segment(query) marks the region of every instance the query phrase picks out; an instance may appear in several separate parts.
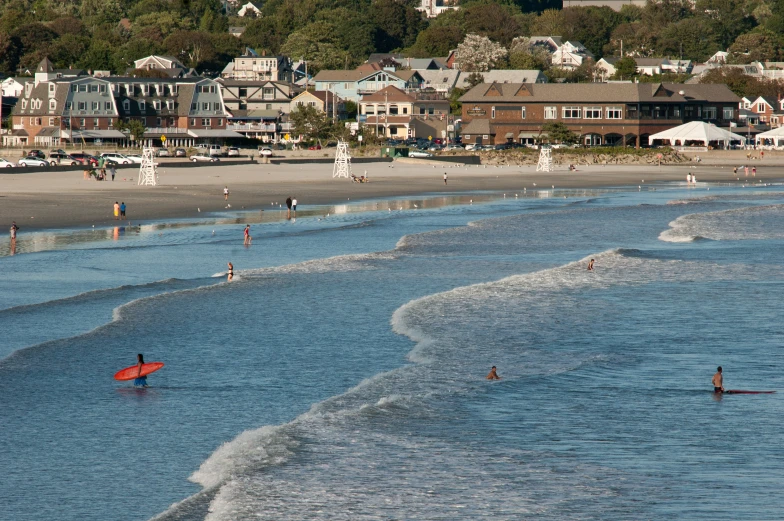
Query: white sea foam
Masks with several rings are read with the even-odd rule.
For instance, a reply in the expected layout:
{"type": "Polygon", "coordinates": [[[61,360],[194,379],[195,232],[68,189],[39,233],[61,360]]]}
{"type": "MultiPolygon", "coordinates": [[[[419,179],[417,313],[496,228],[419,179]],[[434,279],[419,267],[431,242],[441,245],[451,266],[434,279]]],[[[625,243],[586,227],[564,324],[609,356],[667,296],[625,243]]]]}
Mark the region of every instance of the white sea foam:
{"type": "Polygon", "coordinates": [[[713,240],[732,240],[777,239],[784,238],[784,205],[775,205],[752,206],[719,211],[691,214],[680,216],[669,224],[670,228],[660,233],[659,239],[666,242],[691,242],[701,238],[713,240]]]}

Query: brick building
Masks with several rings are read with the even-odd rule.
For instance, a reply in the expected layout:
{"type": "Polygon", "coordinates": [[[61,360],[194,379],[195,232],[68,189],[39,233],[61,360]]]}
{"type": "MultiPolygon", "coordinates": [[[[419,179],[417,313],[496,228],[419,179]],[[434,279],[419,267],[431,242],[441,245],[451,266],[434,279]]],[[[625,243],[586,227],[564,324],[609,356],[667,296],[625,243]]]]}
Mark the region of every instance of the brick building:
{"type": "Polygon", "coordinates": [[[478,85],[462,96],[462,134],[464,143],[495,144],[510,142],[531,143],[542,135],[542,126],[548,123],[560,122],[580,136],[580,142],[587,145],[639,146],[648,144],[648,135],[691,121],[705,121],[724,126],[737,121],[739,98],[724,85],[707,84],[612,83],[560,84],[484,83],[478,85]]]}

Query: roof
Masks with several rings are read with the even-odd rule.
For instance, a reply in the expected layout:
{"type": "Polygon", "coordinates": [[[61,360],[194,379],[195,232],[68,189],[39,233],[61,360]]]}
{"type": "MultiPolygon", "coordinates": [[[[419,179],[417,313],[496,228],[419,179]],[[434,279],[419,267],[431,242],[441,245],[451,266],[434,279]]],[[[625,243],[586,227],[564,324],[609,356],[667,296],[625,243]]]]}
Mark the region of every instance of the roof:
{"type": "Polygon", "coordinates": [[[457,81],[460,74],[460,70],[450,69],[443,70],[422,70],[418,71],[423,80],[423,88],[437,84],[446,84],[451,89],[457,81]]]}
{"type": "Polygon", "coordinates": [[[394,53],[371,53],[365,63],[377,63],[382,61],[386,59],[392,59],[400,63],[400,60],[405,58],[402,54],[394,53]]]}
{"type": "Polygon", "coordinates": [[[642,67],[659,66],[663,64],[669,64],[670,62],[665,58],[634,58],[637,66],[642,67]]]}
{"type": "Polygon", "coordinates": [[[46,56],[38,65],[36,69],[36,73],[50,73],[54,71],[53,65],[51,61],[46,56]]]}
{"type": "Polygon", "coordinates": [[[694,85],[645,83],[580,83],[564,84],[496,83],[481,83],[459,98],[463,102],[520,102],[529,100],[534,103],[541,102],[564,103],[624,103],[653,102],[666,100],[670,102],[685,102],[691,100],[699,100],[713,102],[737,102],[741,100],[723,84],[698,84],[694,85]],[[685,95],[679,95],[682,90],[685,95]]]}
{"type": "Polygon", "coordinates": [[[465,135],[478,134],[495,134],[491,130],[490,125],[490,121],[487,119],[474,119],[466,125],[462,127],[461,134],[465,135]]]}
{"type": "Polygon", "coordinates": [[[649,141],[657,140],[678,140],[683,142],[688,141],[702,141],[706,143],[712,141],[744,141],[743,136],[728,131],[711,124],[700,121],[693,121],[649,136],[649,141]]]}
{"type": "Polygon", "coordinates": [[[320,70],[313,79],[317,81],[352,82],[356,82],[368,75],[367,72],[356,70],[320,70]]]}
{"type": "MultiPolygon", "coordinates": [[[[486,83],[536,83],[542,79],[546,79],[540,70],[492,70],[486,72],[480,73],[486,83]]],[[[467,72],[461,72],[455,85],[456,87],[465,89],[469,87],[468,78],[473,73],[467,72]]]]}
{"type": "Polygon", "coordinates": [[[415,97],[407,94],[395,86],[389,86],[369,95],[362,96],[361,101],[364,102],[409,102],[413,103],[415,101],[415,97]]]}
{"type": "Polygon", "coordinates": [[[389,73],[405,81],[409,81],[415,76],[419,74],[419,71],[415,70],[400,70],[389,73]]]}

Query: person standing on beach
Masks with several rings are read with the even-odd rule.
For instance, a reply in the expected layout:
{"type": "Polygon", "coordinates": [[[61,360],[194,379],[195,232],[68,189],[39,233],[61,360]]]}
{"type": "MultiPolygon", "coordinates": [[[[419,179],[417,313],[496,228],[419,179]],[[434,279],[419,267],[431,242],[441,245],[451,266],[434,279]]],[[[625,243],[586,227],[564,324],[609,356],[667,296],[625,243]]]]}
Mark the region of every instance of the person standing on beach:
{"type": "Polygon", "coordinates": [[[487,375],[486,379],[491,380],[500,380],[501,378],[497,373],[497,371],[496,366],[492,366],[490,373],[487,375]]]}
{"type": "Polygon", "coordinates": [[[225,186],[223,192],[225,202],[226,201],[228,201],[229,194],[229,190],[227,186],[225,186]]]}
{"type": "Polygon", "coordinates": [[[687,186],[691,184],[691,173],[687,173],[687,186]]]}
{"type": "Polygon", "coordinates": [[[737,167],[733,167],[733,175],[736,175],[737,173],[737,167]]]}
{"type": "Polygon", "coordinates": [[[749,171],[749,169],[747,165],[744,165],[744,169],[745,177],[748,177],[749,171]]]}
{"type": "Polygon", "coordinates": [[[757,172],[756,166],[753,166],[752,169],[752,177],[756,177],[756,170],[757,172]]]}
{"type": "Polygon", "coordinates": [[[296,198],[292,198],[292,209],[294,213],[294,217],[296,217],[297,201],[297,199],[296,198]]]}
{"type": "Polygon", "coordinates": [[[114,220],[119,220],[120,211],[120,207],[119,202],[116,201],[114,204],[114,220]]]}
{"type": "Polygon", "coordinates": [[[448,177],[446,172],[444,172],[443,176],[444,184],[447,185],[447,183],[448,177]]]}
{"type": "Polygon", "coordinates": [[[246,246],[251,244],[252,238],[250,235],[250,226],[248,223],[244,231],[244,245],[247,245],[246,246]]]}
{"type": "Polygon", "coordinates": [[[122,202],[120,206],[120,215],[121,219],[124,219],[126,216],[126,206],[124,202],[122,202]]]}
{"type": "Polygon", "coordinates": [[[714,387],[714,393],[720,393],[724,392],[723,381],[722,367],[720,365],[717,370],[712,379],[712,383],[714,387]]]}
{"type": "Polygon", "coordinates": [[[114,181],[115,179],[116,171],[114,163],[111,163],[109,167],[110,172],[111,176],[111,180],[114,181]]]}
{"type": "Polygon", "coordinates": [[[292,204],[292,199],[290,196],[286,199],[287,213],[287,219],[290,219],[291,217],[292,204]]]}
{"type": "Polygon", "coordinates": [[[228,262],[228,279],[226,280],[230,281],[232,280],[234,275],[233,264],[230,262],[228,262]]]}

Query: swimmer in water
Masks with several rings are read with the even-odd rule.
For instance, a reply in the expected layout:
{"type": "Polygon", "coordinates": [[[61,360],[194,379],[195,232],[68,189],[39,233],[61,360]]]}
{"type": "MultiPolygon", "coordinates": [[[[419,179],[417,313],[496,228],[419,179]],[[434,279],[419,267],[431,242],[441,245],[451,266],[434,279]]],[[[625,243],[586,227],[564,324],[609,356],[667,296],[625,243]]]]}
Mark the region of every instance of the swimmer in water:
{"type": "Polygon", "coordinates": [[[589,263],[588,264],[588,268],[587,266],[588,271],[593,271],[594,263],[594,259],[590,259],[589,263]]]}
{"type": "Polygon", "coordinates": [[[141,387],[147,387],[147,376],[141,376],[141,374],[144,363],[143,355],[138,353],[137,358],[137,364],[138,370],[137,377],[134,381],[133,385],[141,387]]]}
{"type": "Polygon", "coordinates": [[[230,262],[228,262],[228,281],[230,281],[232,280],[234,275],[233,268],[233,264],[230,262]]]}
{"type": "Polygon", "coordinates": [[[487,375],[486,379],[491,380],[500,380],[501,378],[497,373],[496,366],[492,366],[490,373],[487,375]]]}
{"type": "Polygon", "coordinates": [[[719,394],[724,392],[723,381],[722,367],[720,365],[717,370],[712,379],[712,383],[714,387],[714,393],[719,394]]]}

